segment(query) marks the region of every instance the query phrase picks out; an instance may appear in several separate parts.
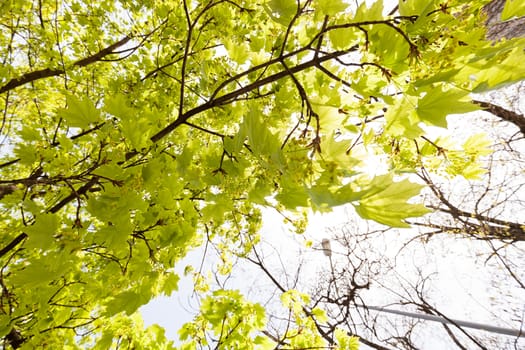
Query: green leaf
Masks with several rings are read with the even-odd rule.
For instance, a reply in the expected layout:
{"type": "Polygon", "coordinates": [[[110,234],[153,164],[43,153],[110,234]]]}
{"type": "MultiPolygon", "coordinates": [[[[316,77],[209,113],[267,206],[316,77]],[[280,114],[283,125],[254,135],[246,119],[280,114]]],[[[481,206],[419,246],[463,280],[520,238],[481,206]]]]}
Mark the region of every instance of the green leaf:
{"type": "Polygon", "coordinates": [[[177,274],[173,273],[168,273],[166,277],[164,279],[163,284],[162,291],[165,295],[170,296],[173,292],[178,290],[178,283],[180,279],[180,278],[177,274]]]}
{"type": "Polygon", "coordinates": [[[508,41],[513,47],[509,52],[505,49],[499,52],[495,48],[493,53],[494,57],[482,63],[475,62],[463,70],[463,74],[476,82],[473,92],[479,93],[488,91],[503,87],[520,80],[525,76],[525,65],[522,64],[523,60],[523,51],[525,48],[525,37],[518,40],[508,41]]]}
{"type": "Polygon", "coordinates": [[[340,28],[329,31],[328,35],[331,42],[335,49],[341,50],[349,48],[354,43],[358,36],[358,33],[355,28],[349,27],[351,28],[340,28]]]}
{"type": "Polygon", "coordinates": [[[11,319],[8,315],[2,314],[0,314],[0,337],[2,337],[2,338],[10,332],[12,328],[11,323],[11,319]]]}
{"type": "Polygon", "coordinates": [[[254,344],[256,345],[258,350],[271,350],[276,348],[276,343],[272,340],[267,337],[260,336],[256,336],[254,340],[254,344]]]}
{"type": "Polygon", "coordinates": [[[267,10],[276,22],[286,26],[297,11],[297,2],[294,0],[270,0],[266,5],[267,10]]]}
{"type": "Polygon", "coordinates": [[[129,236],[132,231],[132,226],[130,221],[124,222],[123,218],[113,218],[112,220],[114,221],[118,220],[117,224],[113,223],[107,225],[97,230],[94,234],[94,238],[95,242],[102,244],[108,248],[111,249],[119,250],[126,245],[127,240],[129,236]]]}
{"type": "Polygon", "coordinates": [[[227,136],[223,140],[224,149],[230,154],[238,153],[242,148],[242,143],[235,139],[235,137],[231,137],[227,136]]]}
{"type": "MultiPolygon", "coordinates": [[[[338,129],[342,126],[342,121],[347,117],[342,113],[340,113],[338,108],[332,106],[324,105],[317,105],[313,107],[318,114],[320,122],[320,130],[328,134],[332,134],[338,129]]],[[[338,107],[341,103],[337,103],[338,107]]]]}
{"type": "Polygon", "coordinates": [[[54,214],[42,214],[36,216],[35,221],[33,225],[27,227],[25,230],[29,237],[26,247],[31,249],[38,248],[43,250],[47,250],[51,247],[55,240],[54,236],[58,233],[59,222],[58,217],[54,214]]]}
{"type": "Polygon", "coordinates": [[[107,305],[104,315],[109,316],[115,315],[121,312],[125,312],[128,316],[132,314],[140,307],[149,301],[148,296],[143,293],[138,292],[133,290],[128,290],[130,291],[125,291],[119,294],[110,301],[107,305]]]}
{"type": "Polygon", "coordinates": [[[384,175],[375,177],[367,188],[362,191],[363,195],[357,204],[354,205],[356,212],[364,218],[374,220],[385,225],[395,227],[411,227],[403,219],[424,215],[430,211],[422,205],[418,204],[409,204],[408,200],[417,195],[423,186],[418,184],[412,183],[406,179],[398,182],[394,182],[391,174],[384,175]]]}
{"type": "Polygon", "coordinates": [[[121,127],[122,133],[131,144],[132,148],[136,150],[141,150],[147,147],[150,143],[148,134],[147,130],[151,130],[150,128],[150,124],[147,118],[143,117],[139,117],[135,119],[129,118],[121,120],[121,127]]]}
{"type": "Polygon", "coordinates": [[[91,101],[90,99],[86,97],[82,99],[80,99],[73,95],[66,95],[67,108],[58,110],[58,114],[62,117],[69,126],[74,127],[78,127],[84,129],[88,128],[92,123],[98,123],[101,119],[100,112],[91,101]]]}
{"type": "MultiPolygon", "coordinates": [[[[370,39],[376,44],[371,46],[371,50],[377,57],[381,57],[380,65],[388,70],[378,70],[374,68],[378,74],[381,74],[382,78],[387,77],[391,75],[395,76],[399,72],[406,71],[408,65],[409,45],[404,37],[400,35],[397,31],[389,27],[385,29],[381,28],[374,28],[369,35],[370,39]]],[[[373,72],[370,66],[369,72],[373,72]]]]}
{"type": "Polygon", "coordinates": [[[240,43],[230,39],[225,39],[224,41],[224,45],[227,50],[230,57],[233,61],[239,64],[244,64],[249,57],[248,54],[249,50],[247,50],[246,45],[243,44],[245,43],[240,43]]]}
{"type": "Polygon", "coordinates": [[[387,112],[385,114],[386,123],[385,130],[389,135],[396,136],[403,136],[407,138],[416,138],[423,134],[424,132],[419,125],[421,121],[414,107],[417,103],[417,98],[410,96],[404,96],[401,98],[397,99],[394,105],[388,108],[387,112]]]}
{"type": "Polygon", "coordinates": [[[501,14],[501,20],[504,21],[508,20],[514,17],[520,17],[525,16],[525,2],[521,0],[506,0],[505,5],[501,14]]]}
{"type": "Polygon", "coordinates": [[[42,137],[39,131],[39,130],[36,129],[27,125],[24,125],[22,129],[23,130],[20,130],[19,134],[22,138],[24,141],[28,142],[41,140],[42,137]]]}
{"type": "Polygon", "coordinates": [[[140,150],[146,147],[149,143],[149,136],[151,128],[151,122],[149,116],[140,113],[129,106],[125,96],[121,94],[115,94],[115,95],[108,97],[105,103],[104,109],[109,113],[117,117],[120,121],[120,128],[124,136],[130,143],[132,148],[136,150],[140,150]]]}
{"type": "Polygon", "coordinates": [[[334,207],[345,203],[340,202],[335,199],[333,194],[328,186],[312,186],[308,191],[309,196],[311,201],[311,204],[314,210],[322,211],[334,207]]]}
{"type": "Polygon", "coordinates": [[[404,0],[399,2],[399,13],[403,16],[412,16],[416,15],[417,17],[416,21],[407,25],[407,31],[410,32],[420,33],[425,30],[428,25],[432,23],[432,16],[428,15],[437,9],[437,4],[438,0],[404,0]]]}
{"type": "Polygon", "coordinates": [[[21,163],[25,165],[31,165],[38,160],[39,153],[38,153],[33,144],[29,143],[20,143],[18,144],[17,144],[14,150],[15,155],[19,158],[21,163]]]}
{"type": "Polygon", "coordinates": [[[328,321],[328,317],[326,314],[325,310],[321,309],[316,307],[317,308],[312,309],[311,314],[315,317],[317,322],[324,323],[328,321]]]}
{"type": "Polygon", "coordinates": [[[484,168],[479,164],[474,163],[472,164],[468,164],[467,166],[462,169],[461,174],[465,179],[470,180],[481,180],[483,175],[485,175],[488,171],[488,170],[484,168]]]}
{"type": "Polygon", "coordinates": [[[436,83],[444,82],[453,80],[453,79],[460,71],[460,69],[451,69],[449,70],[443,71],[439,71],[427,78],[421,79],[419,79],[414,82],[414,86],[417,87],[424,87],[424,86],[436,83]]]}
{"type": "Polygon", "coordinates": [[[399,11],[402,16],[410,16],[415,15],[427,17],[426,14],[436,7],[435,6],[436,0],[404,0],[399,2],[399,11]]]}
{"type": "Polygon", "coordinates": [[[33,260],[33,263],[29,265],[18,271],[14,271],[9,281],[18,288],[34,288],[42,285],[46,285],[55,278],[58,278],[56,269],[51,266],[48,260],[50,259],[42,258],[33,260]]]}
{"type": "Polygon", "coordinates": [[[116,164],[114,163],[110,163],[112,164],[105,164],[97,168],[93,173],[100,176],[113,180],[124,180],[126,175],[124,169],[116,164]]]}
{"type": "Polygon", "coordinates": [[[354,186],[350,183],[335,190],[334,186],[324,185],[315,185],[308,189],[308,191],[313,209],[322,211],[323,210],[330,209],[334,207],[350,203],[354,201],[358,200],[362,197],[362,193],[358,191],[355,191],[354,186]]]}
{"type": "Polygon", "coordinates": [[[301,186],[290,183],[282,185],[282,188],[279,192],[275,197],[276,200],[284,206],[289,209],[295,209],[298,207],[308,207],[308,197],[305,192],[305,188],[301,186]]]}
{"type": "Polygon", "coordinates": [[[270,195],[273,189],[272,185],[265,180],[259,179],[258,179],[255,184],[253,188],[250,191],[248,195],[248,199],[253,202],[258,204],[262,204],[262,205],[266,204],[266,200],[265,198],[270,195]]]}
{"type": "Polygon", "coordinates": [[[337,167],[343,169],[349,175],[353,173],[353,168],[359,164],[360,160],[352,157],[348,151],[353,141],[351,140],[338,138],[334,132],[331,132],[327,137],[322,139],[321,146],[321,157],[322,159],[321,164],[325,167],[330,167],[334,165],[325,163],[329,161],[335,163],[337,167]]]}
{"type": "Polygon", "coordinates": [[[280,143],[278,137],[269,130],[267,124],[263,122],[260,113],[257,111],[252,109],[245,118],[242,127],[244,129],[243,133],[247,136],[254,154],[257,155],[263,155],[270,156],[273,161],[274,159],[274,164],[280,166],[282,165],[282,153],[280,149],[280,143]]]}
{"type": "Polygon", "coordinates": [[[463,144],[463,148],[467,154],[474,155],[478,155],[485,156],[490,154],[493,152],[492,147],[493,143],[491,139],[487,135],[486,133],[480,133],[469,136],[463,144]]]}
{"type": "Polygon", "coordinates": [[[358,350],[359,348],[359,338],[354,336],[349,336],[346,331],[340,328],[336,328],[335,332],[334,333],[336,341],[339,346],[338,349],[343,350],[358,350]]]}
{"type": "Polygon", "coordinates": [[[133,117],[133,109],[129,107],[125,95],[117,93],[113,95],[106,97],[104,105],[104,110],[116,117],[120,119],[128,119],[133,117]]]}
{"type": "Polygon", "coordinates": [[[383,0],[376,0],[368,7],[366,2],[362,2],[358,9],[354,18],[352,22],[360,22],[378,20],[383,20],[383,0]]]}
{"type": "Polygon", "coordinates": [[[419,100],[416,110],[419,117],[426,122],[433,125],[446,128],[447,126],[446,116],[452,114],[459,114],[479,110],[480,107],[472,103],[468,96],[469,92],[460,89],[452,88],[445,90],[441,87],[437,88],[434,88],[427,92],[424,97],[419,100]]]}
{"type": "Polygon", "coordinates": [[[348,3],[347,3],[342,0],[332,0],[328,1],[324,0],[318,0],[316,6],[317,4],[317,9],[324,15],[328,15],[330,16],[338,14],[339,12],[343,12],[348,7],[348,3]]]}

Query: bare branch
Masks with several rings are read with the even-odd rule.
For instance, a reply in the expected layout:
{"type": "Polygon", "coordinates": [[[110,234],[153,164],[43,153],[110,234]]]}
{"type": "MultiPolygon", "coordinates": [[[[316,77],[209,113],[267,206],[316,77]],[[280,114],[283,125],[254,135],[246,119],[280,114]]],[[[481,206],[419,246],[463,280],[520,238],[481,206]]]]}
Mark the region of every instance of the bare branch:
{"type": "Polygon", "coordinates": [[[525,136],[525,117],[523,114],[519,114],[515,112],[489,102],[486,102],[477,100],[473,100],[474,103],[480,106],[497,117],[513,124],[519,128],[524,138],[525,136]]]}

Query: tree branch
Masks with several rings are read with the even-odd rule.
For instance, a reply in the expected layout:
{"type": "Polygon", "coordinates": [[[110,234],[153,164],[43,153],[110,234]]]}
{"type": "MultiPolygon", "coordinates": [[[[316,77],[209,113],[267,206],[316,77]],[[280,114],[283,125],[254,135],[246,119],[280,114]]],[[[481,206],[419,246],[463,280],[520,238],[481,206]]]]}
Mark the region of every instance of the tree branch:
{"type": "Polygon", "coordinates": [[[521,133],[525,138],[525,116],[504,108],[500,106],[488,102],[473,100],[473,104],[474,103],[480,106],[497,117],[513,124],[519,128],[521,133]]]}
{"type": "Polygon", "coordinates": [[[21,347],[25,341],[25,340],[22,336],[19,331],[14,328],[12,328],[10,332],[6,335],[6,339],[9,344],[13,349],[17,349],[21,347]]]}
{"type": "Polygon", "coordinates": [[[29,236],[25,233],[21,233],[16,237],[6,246],[0,250],[0,258],[2,257],[17,246],[18,244],[26,238],[29,236]]]}
{"type": "MultiPolygon", "coordinates": [[[[215,98],[182,114],[173,122],[162,129],[149,139],[154,143],[156,143],[165,137],[186,121],[193,116],[216,107],[230,103],[242,95],[253,91],[261,87],[279,80],[289,75],[306,70],[313,67],[317,66],[323,62],[342,56],[348,53],[346,49],[345,51],[336,51],[325,55],[302,63],[288,69],[283,70],[233,91],[215,98]]],[[[130,156],[134,156],[136,154],[130,154],[130,156]]]]}
{"type": "Polygon", "coordinates": [[[91,179],[77,190],[76,191],[72,191],[68,196],[64,198],[48,210],[49,213],[56,213],[71,201],[86,193],[92,187],[98,182],[98,177],[94,175],[91,179]]]}
{"type": "MultiPolygon", "coordinates": [[[[19,77],[11,79],[8,83],[0,88],[0,94],[11,90],[17,87],[31,82],[49,77],[58,76],[65,73],[65,69],[54,69],[46,68],[44,69],[26,73],[19,77]]],[[[83,67],[102,60],[106,56],[112,54],[115,49],[124,45],[131,40],[131,36],[127,36],[117,42],[103,49],[95,54],[77,61],[72,66],[83,67]]]]}

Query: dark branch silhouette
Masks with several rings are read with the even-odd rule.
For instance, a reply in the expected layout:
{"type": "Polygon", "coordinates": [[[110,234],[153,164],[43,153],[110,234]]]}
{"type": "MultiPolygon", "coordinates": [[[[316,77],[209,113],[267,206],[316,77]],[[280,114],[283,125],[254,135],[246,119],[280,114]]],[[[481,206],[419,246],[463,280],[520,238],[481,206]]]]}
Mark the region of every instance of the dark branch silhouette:
{"type": "MultiPolygon", "coordinates": [[[[0,93],[4,93],[18,87],[34,81],[46,78],[65,74],[65,69],[54,69],[47,68],[26,73],[19,77],[11,79],[9,82],[0,88],[0,93]]],[[[128,43],[133,37],[127,36],[117,42],[88,57],[84,58],[73,63],[73,66],[80,67],[84,67],[93,63],[101,61],[104,57],[114,53],[114,50],[128,43]]]]}
{"type": "Polygon", "coordinates": [[[525,116],[521,114],[515,112],[489,102],[474,100],[473,103],[477,104],[500,119],[504,120],[513,124],[519,128],[522,135],[525,137],[525,116]]]}

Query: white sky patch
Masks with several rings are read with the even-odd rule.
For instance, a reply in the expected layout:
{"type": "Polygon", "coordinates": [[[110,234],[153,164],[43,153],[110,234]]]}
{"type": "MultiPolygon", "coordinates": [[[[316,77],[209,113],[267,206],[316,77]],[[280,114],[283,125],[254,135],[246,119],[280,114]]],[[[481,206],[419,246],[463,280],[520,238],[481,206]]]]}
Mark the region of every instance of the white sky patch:
{"type": "Polygon", "coordinates": [[[389,172],[388,157],[383,154],[371,154],[366,158],[362,161],[361,165],[357,167],[358,170],[372,177],[385,174],[389,172]]]}

